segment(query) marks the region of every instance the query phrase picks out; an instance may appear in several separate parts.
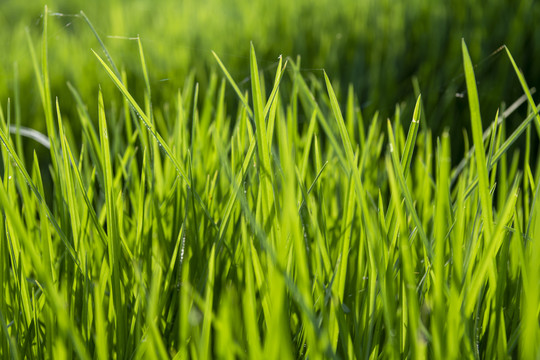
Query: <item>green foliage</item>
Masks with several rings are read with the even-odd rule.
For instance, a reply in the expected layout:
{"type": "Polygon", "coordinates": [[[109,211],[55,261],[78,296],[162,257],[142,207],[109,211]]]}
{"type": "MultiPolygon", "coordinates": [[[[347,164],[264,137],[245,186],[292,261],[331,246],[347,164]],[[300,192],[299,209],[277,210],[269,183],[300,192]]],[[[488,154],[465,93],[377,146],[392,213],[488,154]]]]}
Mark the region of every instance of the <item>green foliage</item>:
{"type": "MultiPolygon", "coordinates": [[[[485,0],[480,7],[476,1],[378,0],[275,0],[271,2],[258,0],[154,0],[121,0],[99,1],[69,0],[29,1],[7,0],[0,3],[0,31],[4,56],[0,56],[0,99],[14,96],[17,88],[37,93],[26,42],[26,31],[37,43],[43,24],[43,4],[49,4],[49,40],[51,69],[62,69],[62,77],[51,77],[51,95],[63,98],[70,96],[65,81],[74,84],[94,113],[97,108],[97,89],[99,84],[110,99],[112,86],[99,66],[88,53],[101,47],[84,19],[87,15],[119,64],[118,71],[125,69],[135,98],[144,98],[145,84],[140,79],[138,34],[144,43],[154,96],[161,103],[170,100],[162,93],[170,93],[183,86],[185,77],[193,73],[200,84],[200,95],[209,90],[213,71],[217,68],[211,50],[220,55],[244,92],[250,88],[249,54],[244,50],[251,40],[257,50],[261,70],[271,78],[280,53],[283,58],[301,56],[304,77],[323,67],[336,83],[336,93],[344,92],[352,83],[367,120],[379,111],[385,118],[391,116],[396,102],[412,104],[421,90],[427,116],[422,121],[438,135],[447,127],[468,129],[466,91],[461,63],[461,37],[467,39],[471,56],[475,59],[477,79],[482,85],[478,94],[487,111],[494,111],[502,102],[510,103],[521,93],[511,66],[504,59],[503,45],[508,46],[532,87],[539,86],[540,71],[534,60],[540,51],[540,33],[535,25],[540,15],[540,3],[529,0],[485,0]]],[[[22,125],[44,130],[36,98],[19,95],[22,125]]],[[[452,142],[454,162],[463,149],[463,138],[454,135],[452,142]]],[[[65,114],[76,118],[76,111],[66,107],[65,114]]],[[[509,119],[513,125],[519,124],[519,115],[509,119]]]]}
{"type": "MultiPolygon", "coordinates": [[[[0,284],[0,358],[198,358],[454,358],[538,358],[540,354],[540,203],[539,198],[540,169],[530,143],[539,108],[532,102],[532,95],[510,52],[506,52],[530,106],[519,127],[506,137],[505,111],[484,133],[474,63],[463,40],[462,54],[473,141],[462,162],[452,168],[450,132],[436,138],[422,121],[430,116],[421,106],[426,95],[418,96],[409,126],[399,105],[390,120],[363,115],[354,90],[350,89],[343,112],[339,94],[327,73],[305,75],[298,60],[280,58],[270,77],[262,69],[253,44],[249,52],[249,86],[244,89],[217,52],[213,54],[224,76],[211,75],[199,102],[199,86],[190,75],[181,90],[167,91],[153,87],[154,67],[145,57],[142,40],[137,40],[137,73],[119,71],[96,31],[102,49],[86,55],[97,63],[108,84],[90,97],[78,84],[69,85],[69,97],[52,97],[50,80],[58,74],[48,58],[48,42],[44,40],[39,61],[30,35],[31,67],[36,76],[49,143],[49,165],[25,154],[18,122],[13,126],[11,103],[0,109],[0,134],[3,171],[0,183],[0,284]],[[512,145],[526,137],[524,158],[510,152],[512,145]],[[233,107],[225,100],[229,93],[237,98],[233,107]],[[52,179],[51,191],[45,190],[44,177],[52,179]]],[[[86,87],[98,86],[91,74],[85,74],[86,87]]],[[[50,36],[45,14],[43,39],[50,36]]]]}

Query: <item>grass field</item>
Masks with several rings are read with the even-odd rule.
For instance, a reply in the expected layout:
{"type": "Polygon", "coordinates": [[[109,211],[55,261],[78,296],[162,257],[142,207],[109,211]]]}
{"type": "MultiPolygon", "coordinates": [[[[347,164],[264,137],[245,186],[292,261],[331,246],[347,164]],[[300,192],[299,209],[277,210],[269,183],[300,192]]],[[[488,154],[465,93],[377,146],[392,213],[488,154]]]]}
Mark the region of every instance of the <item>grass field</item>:
{"type": "MultiPolygon", "coordinates": [[[[540,113],[511,47],[501,47],[493,56],[511,70],[512,81],[501,75],[515,97],[498,108],[482,98],[484,83],[475,78],[482,59],[464,37],[453,61],[460,63],[461,91],[468,110],[457,122],[467,124],[465,134],[454,126],[439,132],[429,125],[433,94],[411,90],[400,104],[384,99],[383,86],[370,99],[382,112],[365,109],[362,102],[369,87],[347,86],[348,74],[312,69],[303,58],[276,56],[266,64],[257,57],[260,42],[265,59],[269,59],[264,35],[237,51],[246,55],[247,63],[232,61],[217,48],[197,66],[195,54],[186,59],[180,87],[174,80],[162,81],[166,65],[183,58],[173,50],[162,65],[155,64],[142,36],[129,39],[129,62],[117,63],[114,49],[83,12],[69,17],[86,31],[84,42],[92,38],[93,50],[74,54],[63,70],[53,50],[59,29],[48,24],[66,16],[45,9],[38,40],[30,30],[23,43],[29,56],[16,67],[22,78],[13,75],[13,97],[2,99],[0,110],[2,168],[0,190],[0,284],[0,358],[164,359],[248,358],[252,359],[327,358],[540,358],[540,242],[539,159],[534,144],[540,134],[540,113]],[[32,86],[25,78],[32,73],[32,86]],[[455,152],[465,154],[455,161],[455,152]]],[[[321,50],[319,62],[323,67],[329,53],[321,50]]]]}

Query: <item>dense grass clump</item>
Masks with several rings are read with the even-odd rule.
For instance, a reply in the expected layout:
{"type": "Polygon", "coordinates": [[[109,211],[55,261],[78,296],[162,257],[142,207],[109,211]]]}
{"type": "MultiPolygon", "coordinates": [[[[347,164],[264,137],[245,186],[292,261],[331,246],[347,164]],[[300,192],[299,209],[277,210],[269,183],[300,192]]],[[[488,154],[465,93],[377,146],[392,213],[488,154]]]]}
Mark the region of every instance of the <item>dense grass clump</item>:
{"type": "Polygon", "coordinates": [[[132,80],[116,66],[105,46],[91,55],[119,92],[102,90],[88,100],[70,83],[70,99],[51,96],[47,48],[47,15],[40,59],[29,41],[48,136],[36,149],[48,147],[48,165],[24,146],[36,132],[13,124],[12,103],[0,109],[0,133],[3,170],[0,188],[0,283],[0,358],[276,358],[538,358],[540,354],[540,203],[537,198],[540,170],[529,140],[540,135],[540,115],[527,85],[509,50],[504,50],[525,95],[483,127],[473,63],[463,40],[462,55],[472,131],[461,163],[452,165],[450,132],[436,138],[422,122],[422,97],[418,96],[411,119],[404,118],[398,105],[392,118],[363,117],[354,89],[339,99],[326,72],[305,79],[297,60],[279,58],[271,78],[259,69],[254,47],[250,46],[249,91],[242,91],[217,52],[213,55],[224,77],[213,76],[202,99],[192,76],[181,90],[155,95],[151,85],[152,69],[147,67],[141,39],[137,40],[140,74],[132,80]],[[529,106],[518,128],[508,130],[504,119],[523,102],[529,106]],[[142,97],[133,97],[131,80],[144,88],[142,97]],[[525,153],[509,152],[517,141],[525,141],[525,153]],[[228,93],[238,98],[234,111],[225,99],[228,93]],[[75,135],[74,123],[82,132],[75,135]]]}

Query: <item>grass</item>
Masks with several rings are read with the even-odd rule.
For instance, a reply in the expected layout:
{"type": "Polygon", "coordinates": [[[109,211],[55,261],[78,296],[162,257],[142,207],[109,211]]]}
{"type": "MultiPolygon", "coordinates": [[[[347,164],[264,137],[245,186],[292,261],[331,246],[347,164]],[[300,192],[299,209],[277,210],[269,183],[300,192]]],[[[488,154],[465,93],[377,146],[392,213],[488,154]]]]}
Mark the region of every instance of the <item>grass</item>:
{"type": "Polygon", "coordinates": [[[181,90],[156,94],[151,85],[152,68],[147,66],[142,41],[138,40],[139,77],[133,80],[117,67],[95,30],[102,49],[89,54],[117,90],[105,87],[89,100],[70,84],[71,98],[51,96],[47,36],[48,15],[43,17],[44,32],[40,59],[28,37],[50,148],[39,145],[30,157],[22,143],[30,140],[13,127],[12,108],[19,108],[18,98],[0,109],[0,137],[2,144],[0,279],[2,284],[0,358],[178,358],[508,358],[540,358],[540,240],[540,204],[537,200],[540,168],[529,141],[540,118],[532,95],[509,50],[505,49],[528,103],[527,114],[512,133],[499,113],[484,133],[474,67],[464,40],[462,54],[473,140],[458,166],[452,166],[451,132],[435,137],[423,122],[423,97],[418,96],[410,122],[399,105],[391,119],[363,115],[353,88],[342,100],[327,72],[306,79],[298,60],[280,58],[271,77],[261,70],[253,44],[249,52],[250,87],[244,92],[217,52],[213,54],[224,77],[213,76],[202,99],[191,76],[181,90]],[[526,143],[524,155],[510,151],[519,140],[526,143]],[[134,80],[145,89],[140,99],[132,93],[134,80]],[[47,151],[50,163],[38,160],[37,152],[47,151]],[[45,190],[44,177],[52,178],[52,192],[45,190]],[[238,98],[234,107],[226,99],[228,92],[238,98]],[[72,128],[80,125],[80,142],[72,128]],[[98,104],[93,111],[86,103],[98,104]]]}
{"type": "MultiPolygon", "coordinates": [[[[235,0],[134,1],[112,0],[108,2],[76,0],[55,0],[24,2],[7,0],[0,3],[0,31],[4,56],[0,56],[0,99],[18,96],[20,107],[12,115],[24,125],[45,132],[45,124],[39,121],[41,112],[34,73],[26,42],[27,32],[36,44],[40,41],[43,27],[43,4],[49,4],[49,62],[51,70],[62,69],[62,76],[52,76],[49,80],[53,97],[71,98],[66,80],[75,87],[93,112],[97,109],[98,86],[108,93],[115,86],[87,52],[102,47],[83,17],[88,17],[115,59],[119,72],[125,70],[131,93],[143,102],[146,85],[142,80],[139,55],[138,34],[144,43],[154,101],[161,103],[171,101],[165,94],[175,92],[192,73],[199,82],[199,92],[202,100],[211,84],[216,64],[211,54],[212,49],[223,60],[243,91],[250,88],[249,52],[245,50],[251,40],[256,46],[260,71],[272,79],[279,54],[284,58],[302,56],[301,69],[306,80],[319,76],[323,67],[332,79],[338,98],[345,98],[348,86],[352,85],[364,116],[370,120],[377,111],[383,119],[392,116],[397,102],[409,119],[415,101],[421,91],[425,117],[421,121],[439,137],[446,127],[469,129],[468,108],[461,56],[461,37],[465,38],[474,61],[477,78],[481,83],[478,96],[486,111],[494,111],[504,100],[508,105],[522,93],[502,45],[508,46],[531,86],[537,88],[540,71],[533,61],[540,50],[540,35],[535,26],[540,13],[540,2],[521,0],[512,6],[501,0],[486,0],[483,7],[470,0],[460,0],[459,6],[442,1],[409,0],[405,1],[305,0],[274,0],[271,5],[265,1],[235,0]]],[[[461,160],[464,143],[461,136],[451,136],[453,162],[461,160]]],[[[506,120],[512,127],[517,126],[527,110],[520,109],[506,120]]],[[[77,111],[63,104],[63,112],[70,117],[76,118],[77,111]]],[[[226,99],[230,104],[235,97],[233,92],[226,92],[226,99]]],[[[80,130],[76,122],[73,129],[76,136],[80,130]]]]}

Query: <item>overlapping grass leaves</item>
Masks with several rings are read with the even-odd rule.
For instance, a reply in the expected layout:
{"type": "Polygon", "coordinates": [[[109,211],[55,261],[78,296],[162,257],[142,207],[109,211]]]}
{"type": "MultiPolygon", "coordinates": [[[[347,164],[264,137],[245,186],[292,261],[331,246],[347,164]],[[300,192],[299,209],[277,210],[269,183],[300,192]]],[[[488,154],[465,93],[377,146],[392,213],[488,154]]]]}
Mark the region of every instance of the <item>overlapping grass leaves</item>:
{"type": "Polygon", "coordinates": [[[297,63],[279,58],[268,97],[264,73],[259,69],[253,44],[250,49],[250,88],[244,94],[218,56],[214,54],[225,77],[219,86],[216,75],[203,102],[198,106],[198,88],[192,79],[176,94],[159,94],[171,101],[173,109],[155,103],[151,85],[152,69],[147,67],[141,42],[138,38],[145,106],[140,106],[128,88],[126,77],[95,53],[99,64],[121,93],[122,112],[113,112],[116,94],[98,93],[97,119],[93,119],[74,86],[70,86],[83,130],[80,143],[73,139],[63,107],[69,102],[59,99],[53,103],[47,81],[49,72],[45,44],[41,65],[34,61],[50,141],[51,175],[55,182],[52,196],[44,193],[41,174],[44,169],[37,159],[28,167],[10,137],[10,112],[0,111],[0,133],[4,169],[0,192],[1,216],[0,275],[4,285],[0,305],[0,356],[15,358],[67,357],[96,358],[318,358],[533,357],[539,355],[538,302],[538,186],[540,175],[528,146],[522,178],[517,159],[506,174],[510,146],[525,134],[531,136],[530,126],[538,114],[521,74],[517,74],[533,110],[507,138],[504,123],[494,122],[491,137],[484,139],[473,64],[463,41],[463,60],[469,99],[474,151],[453,173],[449,133],[442,134],[433,152],[431,133],[420,126],[422,98],[416,102],[407,134],[399,105],[392,120],[364,119],[353,90],[349,90],[344,116],[330,77],[304,79],[297,63]],[[227,81],[238,97],[237,112],[230,111],[224,101],[227,81]],[[291,92],[280,92],[283,81],[291,85],[291,92]]]}

